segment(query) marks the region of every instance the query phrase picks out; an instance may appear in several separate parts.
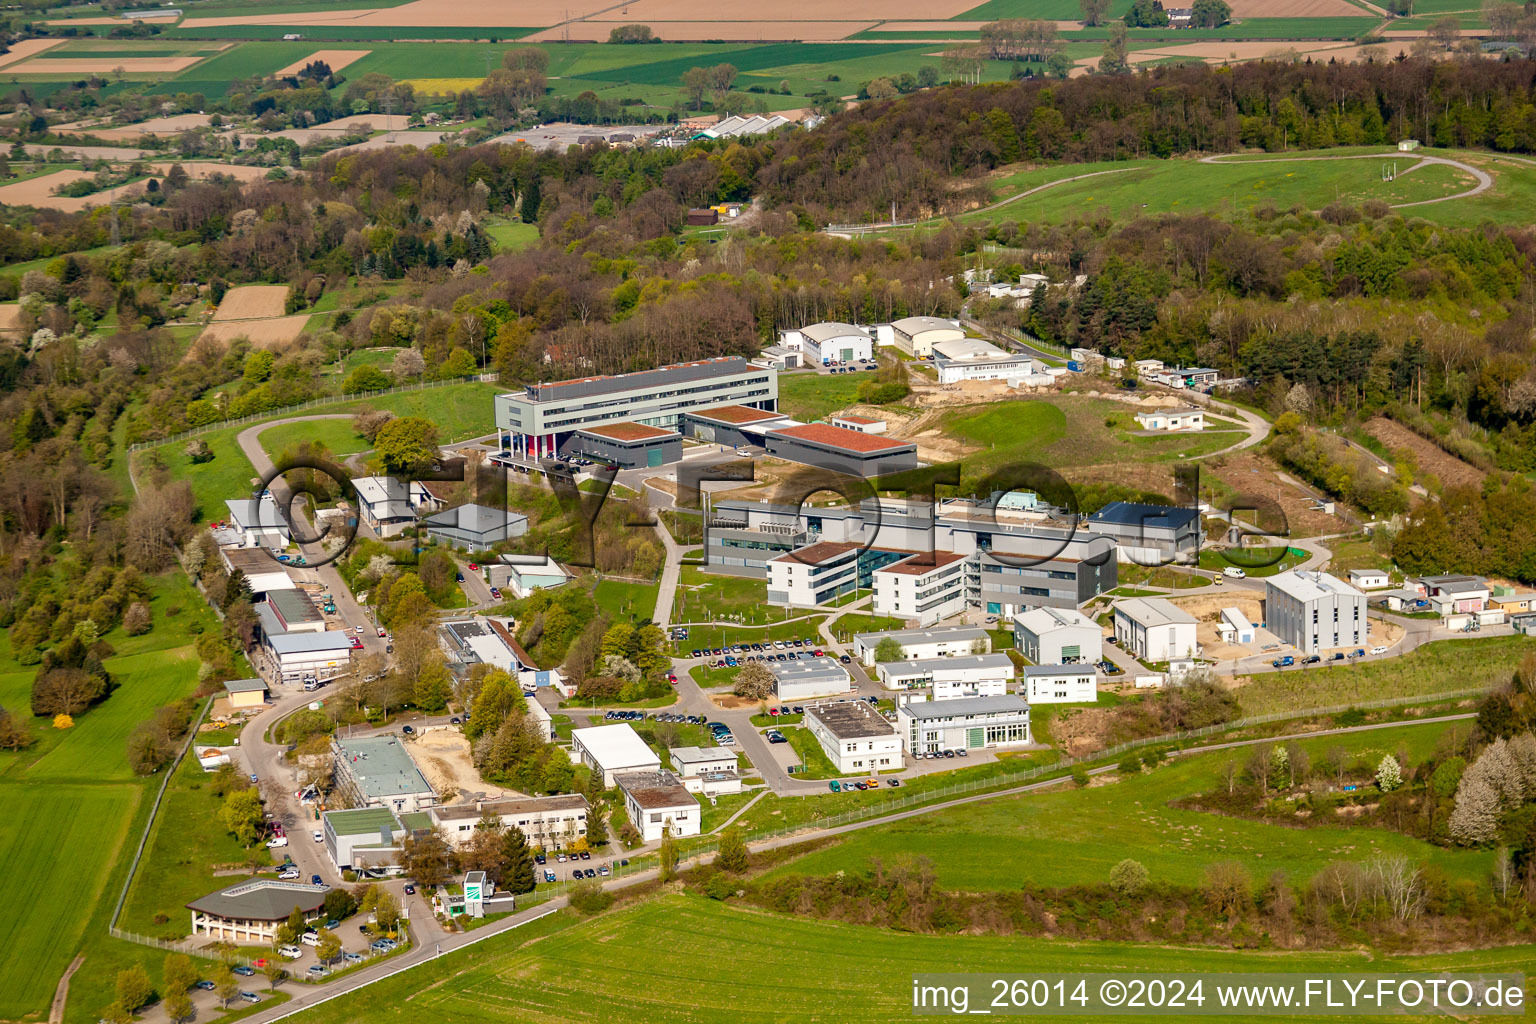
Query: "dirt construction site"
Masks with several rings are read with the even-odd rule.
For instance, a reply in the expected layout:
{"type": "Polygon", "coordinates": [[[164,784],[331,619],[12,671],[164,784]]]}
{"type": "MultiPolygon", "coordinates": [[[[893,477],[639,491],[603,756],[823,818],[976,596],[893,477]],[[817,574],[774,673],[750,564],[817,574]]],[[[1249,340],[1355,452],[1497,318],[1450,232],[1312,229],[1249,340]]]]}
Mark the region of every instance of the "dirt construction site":
{"type": "MultiPolygon", "coordinates": [[[[1255,592],[1234,590],[1223,592],[1218,589],[1187,597],[1168,596],[1169,601],[1197,619],[1197,642],[1201,645],[1203,660],[1222,662],[1271,653],[1277,656],[1295,650],[1260,625],[1266,621],[1263,599],[1255,592]],[[1218,633],[1221,613],[1226,608],[1235,608],[1255,626],[1255,641],[1251,644],[1229,644],[1222,641],[1218,633]]],[[[1391,646],[1401,639],[1404,631],[1399,624],[1372,619],[1370,625],[1370,645],[1391,646]]]]}
{"type": "Polygon", "coordinates": [[[522,796],[519,792],[487,784],[480,777],[472,762],[469,740],[456,729],[434,729],[420,734],[411,747],[411,756],[445,804],[468,801],[475,798],[492,799],[522,796]]]}

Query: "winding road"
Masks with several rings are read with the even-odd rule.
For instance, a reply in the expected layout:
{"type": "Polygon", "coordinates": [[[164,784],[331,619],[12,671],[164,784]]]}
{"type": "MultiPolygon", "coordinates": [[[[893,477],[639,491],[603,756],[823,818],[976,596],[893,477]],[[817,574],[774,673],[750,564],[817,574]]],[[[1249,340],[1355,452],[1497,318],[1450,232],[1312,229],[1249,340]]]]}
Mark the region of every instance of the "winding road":
{"type": "MultiPolygon", "coordinates": [[[[1476,182],[1472,188],[1452,195],[1389,205],[1393,210],[1439,203],[1476,196],[1490,189],[1494,182],[1493,176],[1480,169],[1453,159],[1429,155],[1418,155],[1414,164],[1405,170],[1398,173],[1398,177],[1431,165],[1448,166],[1472,175],[1476,182]]],[[[1393,150],[1380,153],[1269,157],[1257,159],[1237,159],[1238,154],[1213,155],[1201,158],[1200,162],[1208,164],[1256,164],[1329,161],[1363,159],[1379,160],[1391,155],[1398,155],[1399,151],[1393,150]]]]}

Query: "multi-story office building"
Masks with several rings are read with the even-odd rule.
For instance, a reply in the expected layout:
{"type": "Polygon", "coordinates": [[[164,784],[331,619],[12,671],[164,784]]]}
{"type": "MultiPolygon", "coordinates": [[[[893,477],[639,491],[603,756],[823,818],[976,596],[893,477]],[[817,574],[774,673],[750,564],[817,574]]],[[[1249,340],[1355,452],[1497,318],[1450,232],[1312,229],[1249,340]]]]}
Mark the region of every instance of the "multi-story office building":
{"type": "Polygon", "coordinates": [[[1029,705],[1017,695],[1007,694],[938,701],[915,702],[898,705],[897,726],[908,751],[914,754],[927,754],[947,750],[1018,747],[1030,745],[1029,705]]]}
{"type": "Polygon", "coordinates": [[[953,552],[936,552],[910,556],[876,571],[873,575],[873,611],[878,615],[917,620],[922,625],[930,625],[965,610],[965,569],[963,556],[953,552]]]}
{"type": "Polygon", "coordinates": [[[495,418],[502,446],[518,457],[543,457],[557,453],[574,432],[612,424],[630,422],[675,431],[684,412],[734,405],[773,410],[777,405],[777,371],[770,366],[738,357],[720,357],[630,373],[529,385],[521,391],[495,396],[495,418]]]}

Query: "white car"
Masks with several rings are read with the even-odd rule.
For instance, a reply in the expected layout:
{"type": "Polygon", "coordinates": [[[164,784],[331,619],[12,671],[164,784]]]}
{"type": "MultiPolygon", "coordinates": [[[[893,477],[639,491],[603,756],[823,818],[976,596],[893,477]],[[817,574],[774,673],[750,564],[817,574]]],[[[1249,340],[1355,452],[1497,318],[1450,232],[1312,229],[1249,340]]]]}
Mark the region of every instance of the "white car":
{"type": "Polygon", "coordinates": [[[284,957],[291,960],[296,960],[302,958],[303,954],[302,950],[296,945],[284,945],[279,948],[279,954],[284,957]]]}
{"type": "Polygon", "coordinates": [[[1388,647],[1384,646],[1377,646],[1372,648],[1371,653],[1373,655],[1385,655],[1388,651],[1388,647]]]}
{"type": "Polygon", "coordinates": [[[278,877],[281,880],[292,880],[301,878],[301,873],[296,869],[287,869],[280,873],[278,877]]]}
{"type": "Polygon", "coordinates": [[[314,842],[321,843],[324,841],[324,836],[322,830],[314,830],[312,834],[314,842]]]}
{"type": "Polygon", "coordinates": [[[280,848],[288,846],[288,840],[285,834],[280,836],[274,836],[266,841],[266,846],[270,848],[280,848]]]}

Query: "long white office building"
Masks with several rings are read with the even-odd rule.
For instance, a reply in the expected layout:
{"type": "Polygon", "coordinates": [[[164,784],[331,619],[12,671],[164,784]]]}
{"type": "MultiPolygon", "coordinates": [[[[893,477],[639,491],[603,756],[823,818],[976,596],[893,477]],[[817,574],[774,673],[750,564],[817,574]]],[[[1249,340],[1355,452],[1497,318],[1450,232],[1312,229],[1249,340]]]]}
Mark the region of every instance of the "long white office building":
{"type": "Polygon", "coordinates": [[[623,422],[675,431],[683,413],[734,405],[770,410],[777,408],[777,372],[772,366],[738,357],[720,357],[624,374],[591,377],[529,385],[521,391],[494,397],[495,419],[502,447],[520,458],[541,458],[559,453],[574,432],[623,422]]]}
{"type": "Polygon", "coordinates": [[[1006,652],[927,659],[894,661],[879,663],[877,670],[882,686],[888,689],[914,690],[931,688],[935,700],[949,699],[1005,693],[1014,672],[1013,664],[1006,652]]]}
{"type": "Polygon", "coordinates": [[[1016,694],[941,701],[916,702],[900,705],[897,710],[897,728],[908,750],[916,755],[946,750],[1019,747],[1031,744],[1029,705],[1016,694]]]}

